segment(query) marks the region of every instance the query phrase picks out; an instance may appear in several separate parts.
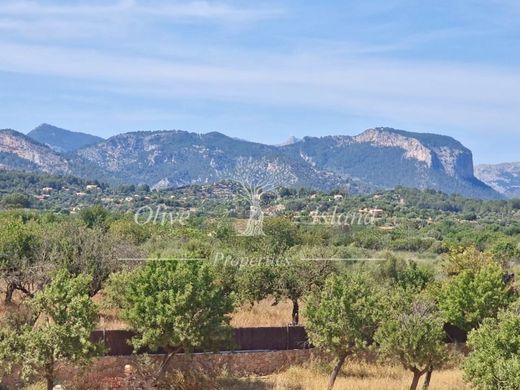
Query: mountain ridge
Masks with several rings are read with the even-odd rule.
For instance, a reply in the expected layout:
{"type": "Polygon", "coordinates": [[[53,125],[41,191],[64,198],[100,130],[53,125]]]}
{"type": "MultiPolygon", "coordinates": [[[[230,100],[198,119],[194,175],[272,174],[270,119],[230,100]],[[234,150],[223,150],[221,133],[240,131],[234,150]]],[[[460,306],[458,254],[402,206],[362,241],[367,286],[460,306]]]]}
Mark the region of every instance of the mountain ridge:
{"type": "MultiPolygon", "coordinates": [[[[78,176],[98,179],[114,183],[148,184],[154,186],[170,185],[176,187],[193,184],[205,184],[218,181],[235,168],[239,160],[245,158],[270,161],[275,165],[287,168],[296,179],[293,186],[328,190],[338,188],[346,188],[353,192],[369,192],[374,190],[399,186],[436,189],[448,193],[459,193],[468,197],[491,198],[501,198],[500,194],[474,176],[473,158],[470,150],[451,137],[429,133],[416,133],[384,127],[375,127],[354,136],[344,135],[317,137],[308,137],[283,145],[269,145],[233,138],[219,132],[197,133],[179,130],[136,131],[119,134],[91,145],[87,145],[67,153],[58,154],[66,163],[70,171],[78,176]]],[[[52,157],[57,154],[50,147],[43,145],[45,151],[52,157]]]]}

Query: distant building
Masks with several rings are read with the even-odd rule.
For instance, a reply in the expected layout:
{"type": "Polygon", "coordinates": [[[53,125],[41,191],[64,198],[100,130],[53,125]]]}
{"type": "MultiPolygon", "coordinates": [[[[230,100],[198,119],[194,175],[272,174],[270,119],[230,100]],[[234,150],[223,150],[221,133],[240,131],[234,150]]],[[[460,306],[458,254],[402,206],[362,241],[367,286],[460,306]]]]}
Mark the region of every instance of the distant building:
{"type": "Polygon", "coordinates": [[[89,191],[95,191],[99,189],[100,188],[96,185],[94,184],[90,184],[86,186],[86,190],[89,191]]]}
{"type": "Polygon", "coordinates": [[[334,199],[335,201],[339,201],[343,200],[343,195],[339,194],[335,194],[337,195],[334,195],[334,199]]]}
{"type": "Polygon", "coordinates": [[[375,208],[362,208],[364,209],[360,209],[357,211],[361,214],[368,214],[372,216],[377,218],[382,216],[384,212],[384,210],[383,209],[375,208]]]}
{"type": "Polygon", "coordinates": [[[52,192],[54,189],[51,187],[45,187],[40,190],[44,193],[48,193],[47,194],[52,192]]]}
{"type": "Polygon", "coordinates": [[[272,216],[282,212],[286,210],[286,209],[285,205],[281,204],[277,204],[269,207],[265,210],[265,214],[272,216]]]}

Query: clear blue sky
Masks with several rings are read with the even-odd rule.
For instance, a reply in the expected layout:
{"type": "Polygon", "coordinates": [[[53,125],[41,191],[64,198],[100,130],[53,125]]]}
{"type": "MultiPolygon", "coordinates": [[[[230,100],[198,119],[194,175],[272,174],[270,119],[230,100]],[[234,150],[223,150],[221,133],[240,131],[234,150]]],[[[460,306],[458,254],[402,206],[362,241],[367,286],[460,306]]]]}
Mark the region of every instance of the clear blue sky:
{"type": "Polygon", "coordinates": [[[520,161],[520,0],[447,0],[425,1],[410,0],[244,1],[163,1],[159,0],[49,1],[1,0],[0,8],[0,128],[10,127],[25,132],[42,122],[106,137],[130,130],[177,129],[201,132],[220,131],[229,135],[267,143],[281,143],[290,136],[341,134],[356,134],[369,127],[388,126],[413,131],[428,131],[454,136],[473,150],[476,162],[520,161]]]}

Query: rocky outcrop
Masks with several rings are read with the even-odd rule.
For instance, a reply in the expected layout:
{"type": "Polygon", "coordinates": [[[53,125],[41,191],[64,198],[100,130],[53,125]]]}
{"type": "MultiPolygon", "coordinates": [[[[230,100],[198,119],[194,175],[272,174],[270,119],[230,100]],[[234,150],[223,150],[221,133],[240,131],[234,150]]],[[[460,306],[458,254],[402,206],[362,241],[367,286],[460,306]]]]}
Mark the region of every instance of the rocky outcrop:
{"type": "Polygon", "coordinates": [[[361,143],[366,142],[378,147],[395,148],[401,148],[404,152],[403,158],[412,159],[425,164],[429,168],[436,168],[436,165],[440,166],[448,176],[470,179],[474,178],[473,160],[471,151],[452,139],[448,137],[431,134],[422,134],[406,132],[389,128],[375,128],[366,131],[354,138],[355,142],[361,143]]]}
{"type": "Polygon", "coordinates": [[[46,146],[36,142],[21,133],[7,129],[5,130],[0,130],[0,152],[3,156],[1,165],[5,168],[10,169],[28,168],[32,167],[37,170],[55,174],[65,174],[70,173],[70,169],[68,161],[63,157],[46,146]]]}
{"type": "Polygon", "coordinates": [[[353,137],[353,140],[358,143],[369,143],[377,147],[394,148],[398,148],[403,149],[405,158],[410,159],[414,159],[425,164],[430,168],[432,167],[433,157],[432,150],[423,145],[421,142],[414,138],[407,137],[381,128],[382,129],[370,129],[355,137],[353,137]]]}

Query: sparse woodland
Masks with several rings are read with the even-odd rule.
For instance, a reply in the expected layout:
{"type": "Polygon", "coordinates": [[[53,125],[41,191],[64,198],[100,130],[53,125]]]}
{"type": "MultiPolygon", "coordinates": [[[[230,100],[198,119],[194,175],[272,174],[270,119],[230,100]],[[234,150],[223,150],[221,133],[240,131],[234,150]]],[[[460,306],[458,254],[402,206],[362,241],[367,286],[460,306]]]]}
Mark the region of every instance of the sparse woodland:
{"type": "Polygon", "coordinates": [[[146,188],[123,190],[137,200],[130,206],[84,204],[75,212],[42,207],[36,209],[11,194],[2,195],[4,209],[0,213],[0,288],[2,295],[0,338],[0,376],[19,379],[18,386],[41,386],[48,389],[59,383],[74,389],[73,378],[57,378],[55,369],[62,364],[82,365],[88,371],[92,360],[104,350],[87,338],[94,328],[132,329],[138,335],[131,341],[136,351],[143,347],[167,351],[159,365],[139,370],[149,388],[187,388],[193,380],[196,388],[262,388],[285,389],[416,388],[520,389],[520,353],[519,298],[515,277],[520,259],[520,203],[516,201],[483,201],[402,188],[373,195],[335,197],[338,193],[320,193],[282,189],[262,198],[264,235],[249,237],[238,234],[246,224],[249,208],[230,193],[223,194],[210,187],[195,187],[169,192],[151,192],[146,188]],[[200,350],[214,351],[227,344],[232,326],[304,325],[313,346],[328,358],[264,378],[204,377],[192,378],[169,368],[177,354],[200,350]],[[135,219],[135,212],[146,202],[151,205],[168,204],[168,211],[192,210],[183,220],[160,216],[145,223],[135,219]],[[446,343],[446,323],[470,334],[464,354],[446,343]],[[364,385],[357,381],[360,375],[366,378],[364,385]]]}

